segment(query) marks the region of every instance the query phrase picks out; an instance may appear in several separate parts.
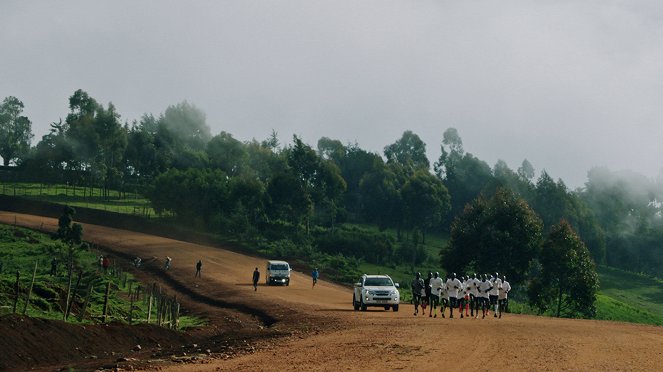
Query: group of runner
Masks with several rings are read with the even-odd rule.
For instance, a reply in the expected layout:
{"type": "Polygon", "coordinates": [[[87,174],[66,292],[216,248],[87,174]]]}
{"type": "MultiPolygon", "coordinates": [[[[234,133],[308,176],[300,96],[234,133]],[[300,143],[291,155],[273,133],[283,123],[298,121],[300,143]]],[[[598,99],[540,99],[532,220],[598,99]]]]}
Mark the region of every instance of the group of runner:
{"type": "Polygon", "coordinates": [[[439,305],[441,315],[444,319],[446,307],[449,307],[450,318],[454,317],[454,309],[457,308],[461,318],[466,317],[479,317],[479,309],[481,309],[482,319],[488,316],[492,305],[495,317],[502,318],[502,313],[508,310],[508,293],[511,289],[510,283],[506,279],[505,275],[500,276],[499,273],[479,275],[476,274],[458,277],[455,272],[443,279],[438,272],[429,272],[427,278],[422,278],[421,274],[417,273],[412,281],[411,286],[415,310],[414,315],[418,316],[420,305],[422,315],[426,315],[426,307],[429,307],[429,317],[437,317],[439,305]]]}

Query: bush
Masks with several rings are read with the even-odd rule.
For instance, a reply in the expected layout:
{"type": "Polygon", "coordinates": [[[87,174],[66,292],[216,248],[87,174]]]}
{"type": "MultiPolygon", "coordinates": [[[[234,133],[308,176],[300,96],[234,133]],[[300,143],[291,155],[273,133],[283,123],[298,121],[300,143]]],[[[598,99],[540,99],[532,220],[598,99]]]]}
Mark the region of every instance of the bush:
{"type": "Polygon", "coordinates": [[[321,252],[333,255],[339,254],[348,257],[360,258],[370,263],[381,264],[392,262],[393,258],[394,242],[393,238],[383,233],[376,233],[355,228],[347,230],[342,229],[332,233],[326,233],[316,236],[315,240],[315,244],[321,252]]]}

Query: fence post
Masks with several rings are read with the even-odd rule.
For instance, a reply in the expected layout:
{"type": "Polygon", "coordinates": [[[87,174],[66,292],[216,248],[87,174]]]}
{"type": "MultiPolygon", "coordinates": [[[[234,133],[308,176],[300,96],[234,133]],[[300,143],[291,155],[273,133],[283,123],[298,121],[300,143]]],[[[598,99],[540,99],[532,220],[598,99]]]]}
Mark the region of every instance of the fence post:
{"type": "Polygon", "coordinates": [[[108,300],[110,291],[111,283],[109,280],[107,283],[104,300],[103,313],[103,323],[106,323],[107,321],[108,307],[108,300]]]}
{"type": "Polygon", "coordinates": [[[93,282],[92,278],[88,284],[86,297],[82,308],[80,314],[79,312],[78,318],[79,322],[84,320],[85,313],[86,309],[89,302],[90,296],[91,298],[92,291],[93,285],[92,287],[93,282]]]}
{"type": "Polygon", "coordinates": [[[15,292],[15,298],[13,306],[13,313],[16,313],[18,300],[19,296],[19,288],[20,272],[18,269],[16,272],[15,292]]]}
{"type": "Polygon", "coordinates": [[[149,297],[148,304],[148,308],[147,321],[148,325],[150,323],[152,310],[153,296],[155,291],[156,283],[153,283],[153,284],[149,297]]]}
{"type": "Polygon", "coordinates": [[[79,271],[79,275],[77,279],[76,286],[75,284],[74,290],[71,296],[71,300],[70,300],[66,311],[66,315],[65,320],[67,319],[71,311],[72,306],[80,284],[82,276],[82,271],[79,271]]]}
{"type": "Polygon", "coordinates": [[[27,296],[26,301],[23,312],[23,315],[26,315],[29,304],[32,291],[35,280],[36,273],[37,269],[37,262],[36,260],[35,264],[32,277],[31,282],[27,296]]]}

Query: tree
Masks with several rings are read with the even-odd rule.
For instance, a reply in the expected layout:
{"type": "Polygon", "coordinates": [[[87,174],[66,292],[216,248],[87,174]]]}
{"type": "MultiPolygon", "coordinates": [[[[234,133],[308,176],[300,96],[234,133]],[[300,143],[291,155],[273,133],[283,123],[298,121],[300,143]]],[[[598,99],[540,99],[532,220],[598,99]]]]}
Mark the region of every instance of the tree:
{"type": "Polygon", "coordinates": [[[541,273],[532,280],[528,289],[528,294],[531,303],[543,312],[554,306],[555,315],[559,317],[563,315],[574,317],[578,315],[590,318],[594,316],[596,311],[595,304],[599,282],[594,263],[590,257],[589,251],[567,221],[563,220],[552,228],[544,243],[540,258],[541,273]]]}
{"type": "Polygon", "coordinates": [[[540,219],[523,199],[516,197],[509,189],[498,189],[494,195],[489,199],[482,195],[467,205],[463,213],[456,218],[452,225],[449,243],[441,252],[441,262],[446,270],[460,272],[472,269],[476,271],[487,272],[495,270],[508,275],[516,282],[522,281],[531,262],[538,254],[541,242],[542,224],[540,219]]]}
{"type": "Polygon", "coordinates": [[[23,103],[15,97],[9,96],[4,99],[0,106],[0,155],[3,159],[3,165],[7,166],[12,162],[18,162],[28,153],[33,135],[31,131],[31,121],[25,116],[21,115],[24,107],[23,103]]]}
{"type": "Polygon", "coordinates": [[[234,138],[229,133],[222,131],[219,135],[215,136],[207,143],[206,152],[211,166],[220,169],[230,176],[236,176],[242,173],[244,167],[247,159],[247,155],[244,144],[234,138]]]}
{"type": "Polygon", "coordinates": [[[429,169],[430,165],[426,155],[426,146],[419,136],[408,130],[403,133],[402,137],[392,144],[385,147],[384,150],[384,154],[387,160],[387,163],[397,163],[403,166],[407,171],[411,173],[418,169],[429,169]]]}
{"type": "Polygon", "coordinates": [[[432,175],[427,170],[419,170],[412,175],[407,181],[400,192],[402,197],[405,216],[408,226],[418,229],[422,234],[423,242],[425,242],[426,232],[434,226],[438,225],[446,214],[450,205],[450,197],[446,188],[439,179],[432,175]]]}
{"type": "Polygon", "coordinates": [[[532,181],[535,175],[535,170],[532,164],[526,159],[522,161],[521,167],[518,168],[517,173],[522,179],[530,182],[532,181]]]}
{"type": "Polygon", "coordinates": [[[360,183],[360,188],[362,204],[362,210],[368,221],[376,223],[381,230],[391,227],[399,228],[403,219],[403,208],[401,196],[399,192],[400,186],[400,180],[396,173],[389,167],[382,165],[373,171],[365,174],[360,183]]]}
{"type": "Polygon", "coordinates": [[[187,147],[193,150],[203,151],[207,142],[211,139],[210,129],[206,122],[206,117],[205,113],[194,105],[185,101],[173,106],[169,106],[165,111],[164,115],[160,119],[164,126],[180,141],[187,147]]]}

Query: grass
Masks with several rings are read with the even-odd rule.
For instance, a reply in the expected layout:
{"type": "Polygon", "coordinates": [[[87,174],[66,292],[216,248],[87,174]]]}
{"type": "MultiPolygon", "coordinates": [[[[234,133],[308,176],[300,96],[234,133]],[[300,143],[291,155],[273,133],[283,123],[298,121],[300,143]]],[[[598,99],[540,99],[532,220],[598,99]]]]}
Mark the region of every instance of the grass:
{"type": "Polygon", "coordinates": [[[152,208],[149,200],[137,193],[130,193],[120,192],[116,190],[108,190],[105,197],[101,188],[64,185],[55,185],[35,183],[8,183],[2,182],[0,185],[0,194],[23,197],[31,199],[60,204],[65,204],[76,207],[81,207],[104,210],[119,213],[139,215],[150,217],[159,217],[152,208]]]}
{"type": "MultiPolygon", "coordinates": [[[[12,312],[15,295],[16,270],[20,272],[20,289],[17,309],[19,313],[23,313],[33,270],[36,261],[37,268],[32,295],[26,312],[28,316],[62,320],[66,301],[67,276],[64,264],[68,247],[59,241],[53,240],[47,235],[22,228],[16,228],[6,225],[0,225],[0,315],[12,312]],[[51,261],[54,256],[60,262],[58,275],[54,276],[50,275],[51,261]]],[[[106,275],[99,268],[97,254],[89,250],[79,250],[76,255],[77,266],[84,272],[81,283],[69,321],[78,322],[75,316],[83,303],[87,285],[92,282],[92,293],[83,323],[99,322],[103,313],[104,292],[109,282],[111,286],[109,298],[109,312],[110,320],[122,322],[127,322],[131,305],[129,293],[138,286],[146,288],[118,266],[113,266],[106,275]]],[[[146,321],[148,305],[144,295],[134,303],[133,321],[146,321]]],[[[180,316],[180,329],[204,324],[203,319],[187,316],[180,316]]],[[[152,307],[152,320],[156,314],[156,306],[152,307]]]]}

